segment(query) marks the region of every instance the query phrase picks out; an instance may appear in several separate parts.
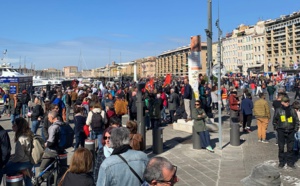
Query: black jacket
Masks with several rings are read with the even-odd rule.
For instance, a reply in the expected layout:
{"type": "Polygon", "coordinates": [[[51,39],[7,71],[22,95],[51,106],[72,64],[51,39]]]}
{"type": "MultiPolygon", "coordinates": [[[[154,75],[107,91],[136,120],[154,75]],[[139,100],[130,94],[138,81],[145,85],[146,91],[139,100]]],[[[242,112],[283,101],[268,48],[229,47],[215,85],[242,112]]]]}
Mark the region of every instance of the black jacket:
{"type": "Polygon", "coordinates": [[[31,116],[31,121],[35,121],[39,119],[37,118],[40,117],[42,118],[44,115],[44,111],[41,105],[36,105],[35,107],[34,105],[31,116]]]}
{"type": "Polygon", "coordinates": [[[0,169],[2,169],[2,168],[8,161],[10,157],[11,153],[11,148],[10,139],[8,134],[1,125],[0,128],[0,158],[1,156],[0,161],[0,169]]]}
{"type": "Polygon", "coordinates": [[[286,117],[286,115],[285,110],[281,107],[275,110],[274,116],[273,119],[273,125],[275,130],[279,129],[287,131],[298,131],[299,127],[299,119],[297,114],[295,110],[289,106],[290,107],[286,109],[291,109],[291,114],[292,119],[286,117]]]}

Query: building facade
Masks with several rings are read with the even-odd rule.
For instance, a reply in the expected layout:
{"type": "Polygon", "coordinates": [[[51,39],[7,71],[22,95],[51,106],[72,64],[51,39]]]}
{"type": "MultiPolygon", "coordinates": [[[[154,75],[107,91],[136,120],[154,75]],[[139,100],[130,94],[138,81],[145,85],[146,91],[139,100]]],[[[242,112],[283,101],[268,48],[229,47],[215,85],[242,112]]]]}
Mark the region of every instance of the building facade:
{"type": "Polygon", "coordinates": [[[78,67],[76,66],[65,66],[67,67],[63,67],[63,71],[66,78],[78,77],[78,67]]]}
{"type": "MultiPolygon", "coordinates": [[[[191,51],[191,50],[190,46],[184,46],[173,50],[169,50],[164,52],[157,57],[155,65],[155,76],[158,77],[163,77],[167,75],[168,74],[172,74],[172,76],[178,77],[187,76],[188,74],[188,56],[190,55],[191,51]]],[[[201,42],[201,57],[202,69],[200,73],[206,74],[207,51],[207,43],[205,42],[201,42]]]]}

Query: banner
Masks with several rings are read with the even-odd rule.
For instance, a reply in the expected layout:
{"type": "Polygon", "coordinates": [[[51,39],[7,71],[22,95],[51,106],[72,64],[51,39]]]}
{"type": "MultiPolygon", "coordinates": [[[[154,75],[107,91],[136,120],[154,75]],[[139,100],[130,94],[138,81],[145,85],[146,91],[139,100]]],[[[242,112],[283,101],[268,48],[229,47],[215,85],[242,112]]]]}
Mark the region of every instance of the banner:
{"type": "Polygon", "coordinates": [[[189,82],[193,89],[196,100],[199,96],[198,89],[198,73],[199,75],[201,68],[202,70],[201,57],[201,40],[200,35],[196,35],[198,36],[192,36],[190,39],[190,44],[191,52],[189,56],[188,57],[188,74],[189,82]]]}

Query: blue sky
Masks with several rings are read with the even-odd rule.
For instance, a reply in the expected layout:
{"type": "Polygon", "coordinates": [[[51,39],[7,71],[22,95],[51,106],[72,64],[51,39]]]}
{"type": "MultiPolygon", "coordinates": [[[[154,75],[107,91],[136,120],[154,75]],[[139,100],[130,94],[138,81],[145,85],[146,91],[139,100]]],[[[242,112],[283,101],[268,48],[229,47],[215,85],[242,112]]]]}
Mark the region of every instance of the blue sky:
{"type": "MultiPolygon", "coordinates": [[[[31,0],[25,1],[17,0],[1,1],[0,42],[0,51],[7,49],[7,54],[2,62],[9,62],[15,67],[23,66],[30,67],[32,63],[36,69],[53,68],[61,69],[65,66],[74,65],[79,67],[80,61],[82,69],[89,69],[104,66],[112,61],[121,62],[127,62],[149,56],[156,56],[166,50],[188,45],[190,36],[201,34],[202,41],[206,41],[206,36],[204,31],[207,27],[207,0],[188,0],[184,1],[174,0],[158,0],[144,1],[132,0],[122,1],[118,0],[110,1],[91,0],[87,1],[81,0],[59,0],[45,1],[31,0]]],[[[241,24],[253,25],[259,20],[274,19],[300,10],[299,0],[212,0],[213,12],[213,37],[216,42],[217,31],[215,24],[217,17],[219,4],[220,16],[220,24],[223,34],[230,32],[241,24]]]]}

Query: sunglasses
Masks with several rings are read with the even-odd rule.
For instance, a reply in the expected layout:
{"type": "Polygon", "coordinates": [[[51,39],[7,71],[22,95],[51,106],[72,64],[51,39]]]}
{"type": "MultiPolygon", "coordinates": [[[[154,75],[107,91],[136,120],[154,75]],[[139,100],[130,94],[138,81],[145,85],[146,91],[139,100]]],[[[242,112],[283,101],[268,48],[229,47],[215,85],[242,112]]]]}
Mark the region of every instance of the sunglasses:
{"type": "Polygon", "coordinates": [[[111,138],[107,136],[106,136],[105,135],[103,139],[106,140],[111,138]]]}
{"type": "Polygon", "coordinates": [[[194,105],[199,106],[201,104],[196,104],[194,105]]]}

